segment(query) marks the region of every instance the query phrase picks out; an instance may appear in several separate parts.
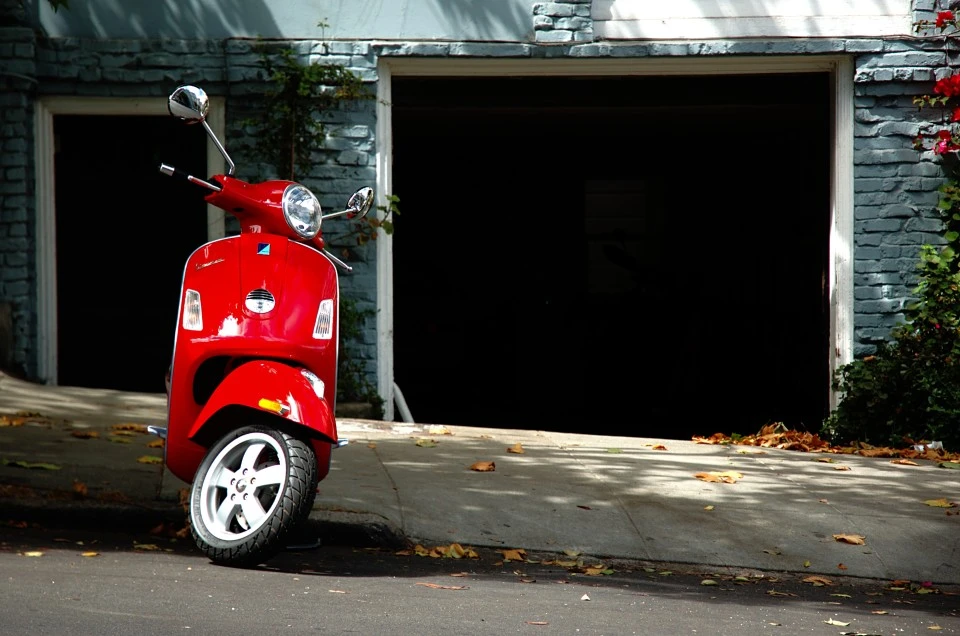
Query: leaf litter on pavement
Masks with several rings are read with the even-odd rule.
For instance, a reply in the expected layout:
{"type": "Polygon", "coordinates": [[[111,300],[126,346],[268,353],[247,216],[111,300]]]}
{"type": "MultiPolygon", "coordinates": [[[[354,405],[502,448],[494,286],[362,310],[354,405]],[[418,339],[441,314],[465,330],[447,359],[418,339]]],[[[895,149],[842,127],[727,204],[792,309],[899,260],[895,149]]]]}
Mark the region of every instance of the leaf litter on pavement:
{"type": "MultiPolygon", "coordinates": [[[[782,423],[774,423],[763,426],[758,433],[751,435],[729,435],[719,432],[707,437],[693,435],[692,440],[699,444],[736,445],[808,452],[818,452],[838,454],[852,454],[868,457],[881,457],[912,460],[923,459],[937,462],[940,467],[960,469],[960,452],[949,453],[941,448],[933,448],[927,443],[904,440],[905,448],[897,449],[886,447],[879,447],[860,442],[844,446],[832,445],[814,433],[789,429],[782,423]]],[[[892,462],[901,465],[917,465],[904,462],[892,462]]]]}

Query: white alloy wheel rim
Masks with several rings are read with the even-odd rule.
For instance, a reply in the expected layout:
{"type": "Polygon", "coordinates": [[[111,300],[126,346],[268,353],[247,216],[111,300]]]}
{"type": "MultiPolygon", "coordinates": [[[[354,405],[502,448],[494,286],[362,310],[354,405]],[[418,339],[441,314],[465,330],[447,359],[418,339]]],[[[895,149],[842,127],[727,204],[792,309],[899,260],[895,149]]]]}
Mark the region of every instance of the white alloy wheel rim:
{"type": "Polygon", "coordinates": [[[249,433],[232,441],[220,451],[203,477],[200,495],[200,514],[204,527],[216,538],[228,541],[242,540],[255,532],[268,520],[279,503],[288,471],[288,466],[284,450],[277,440],[265,433],[249,433]]]}

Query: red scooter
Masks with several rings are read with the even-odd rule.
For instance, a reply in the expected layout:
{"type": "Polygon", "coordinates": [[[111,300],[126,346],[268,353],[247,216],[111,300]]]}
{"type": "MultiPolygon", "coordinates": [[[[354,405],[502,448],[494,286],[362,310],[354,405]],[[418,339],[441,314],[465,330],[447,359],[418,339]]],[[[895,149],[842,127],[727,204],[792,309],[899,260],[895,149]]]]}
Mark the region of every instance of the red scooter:
{"type": "Polygon", "coordinates": [[[205,120],[210,102],[203,90],[182,85],[168,97],[170,114],[188,123],[200,123],[225,159],[229,171],[205,181],[163,163],[159,171],[210,190],[204,199],[238,218],[241,234],[204,244],[189,257],[184,270],[172,363],[167,379],[168,426],[152,430],[165,439],[164,462],[173,474],[191,484],[190,521],[193,538],[211,561],[232,566],[251,566],[268,560],[287,545],[311,511],[319,481],[328,475],[332,449],[347,442],[338,438],[334,413],[337,376],[339,299],[337,266],[351,268],[324,249],[320,222],[333,217],[363,218],[373,205],[373,189],[363,187],[350,197],[346,210],[323,215],[317,197],[303,185],[281,179],[253,184],[232,177],[235,166],[205,120]]]}

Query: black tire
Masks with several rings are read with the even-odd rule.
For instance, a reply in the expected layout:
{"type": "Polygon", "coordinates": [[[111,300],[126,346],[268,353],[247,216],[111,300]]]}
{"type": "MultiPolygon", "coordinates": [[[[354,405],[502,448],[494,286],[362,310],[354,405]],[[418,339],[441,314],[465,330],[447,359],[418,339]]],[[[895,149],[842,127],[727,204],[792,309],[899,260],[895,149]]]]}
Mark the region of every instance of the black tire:
{"type": "Polygon", "coordinates": [[[199,548],[215,563],[237,567],[253,566],[268,560],[282,550],[291,534],[308,517],[316,495],[318,477],[315,453],[309,443],[267,426],[253,425],[231,431],[211,447],[197,471],[191,490],[190,518],[192,534],[199,548]]]}

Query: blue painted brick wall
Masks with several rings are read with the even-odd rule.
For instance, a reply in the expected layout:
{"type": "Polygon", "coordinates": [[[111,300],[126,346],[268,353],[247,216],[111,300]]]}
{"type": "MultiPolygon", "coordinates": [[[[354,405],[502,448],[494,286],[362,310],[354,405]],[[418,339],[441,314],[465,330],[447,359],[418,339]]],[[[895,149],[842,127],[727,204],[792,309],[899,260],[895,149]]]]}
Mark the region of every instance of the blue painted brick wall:
{"type": "Polygon", "coordinates": [[[35,90],[35,36],[31,30],[19,28],[0,29],[0,142],[0,302],[10,305],[13,325],[10,371],[28,376],[36,373],[36,290],[33,209],[34,180],[32,134],[32,95],[35,90]]]}

